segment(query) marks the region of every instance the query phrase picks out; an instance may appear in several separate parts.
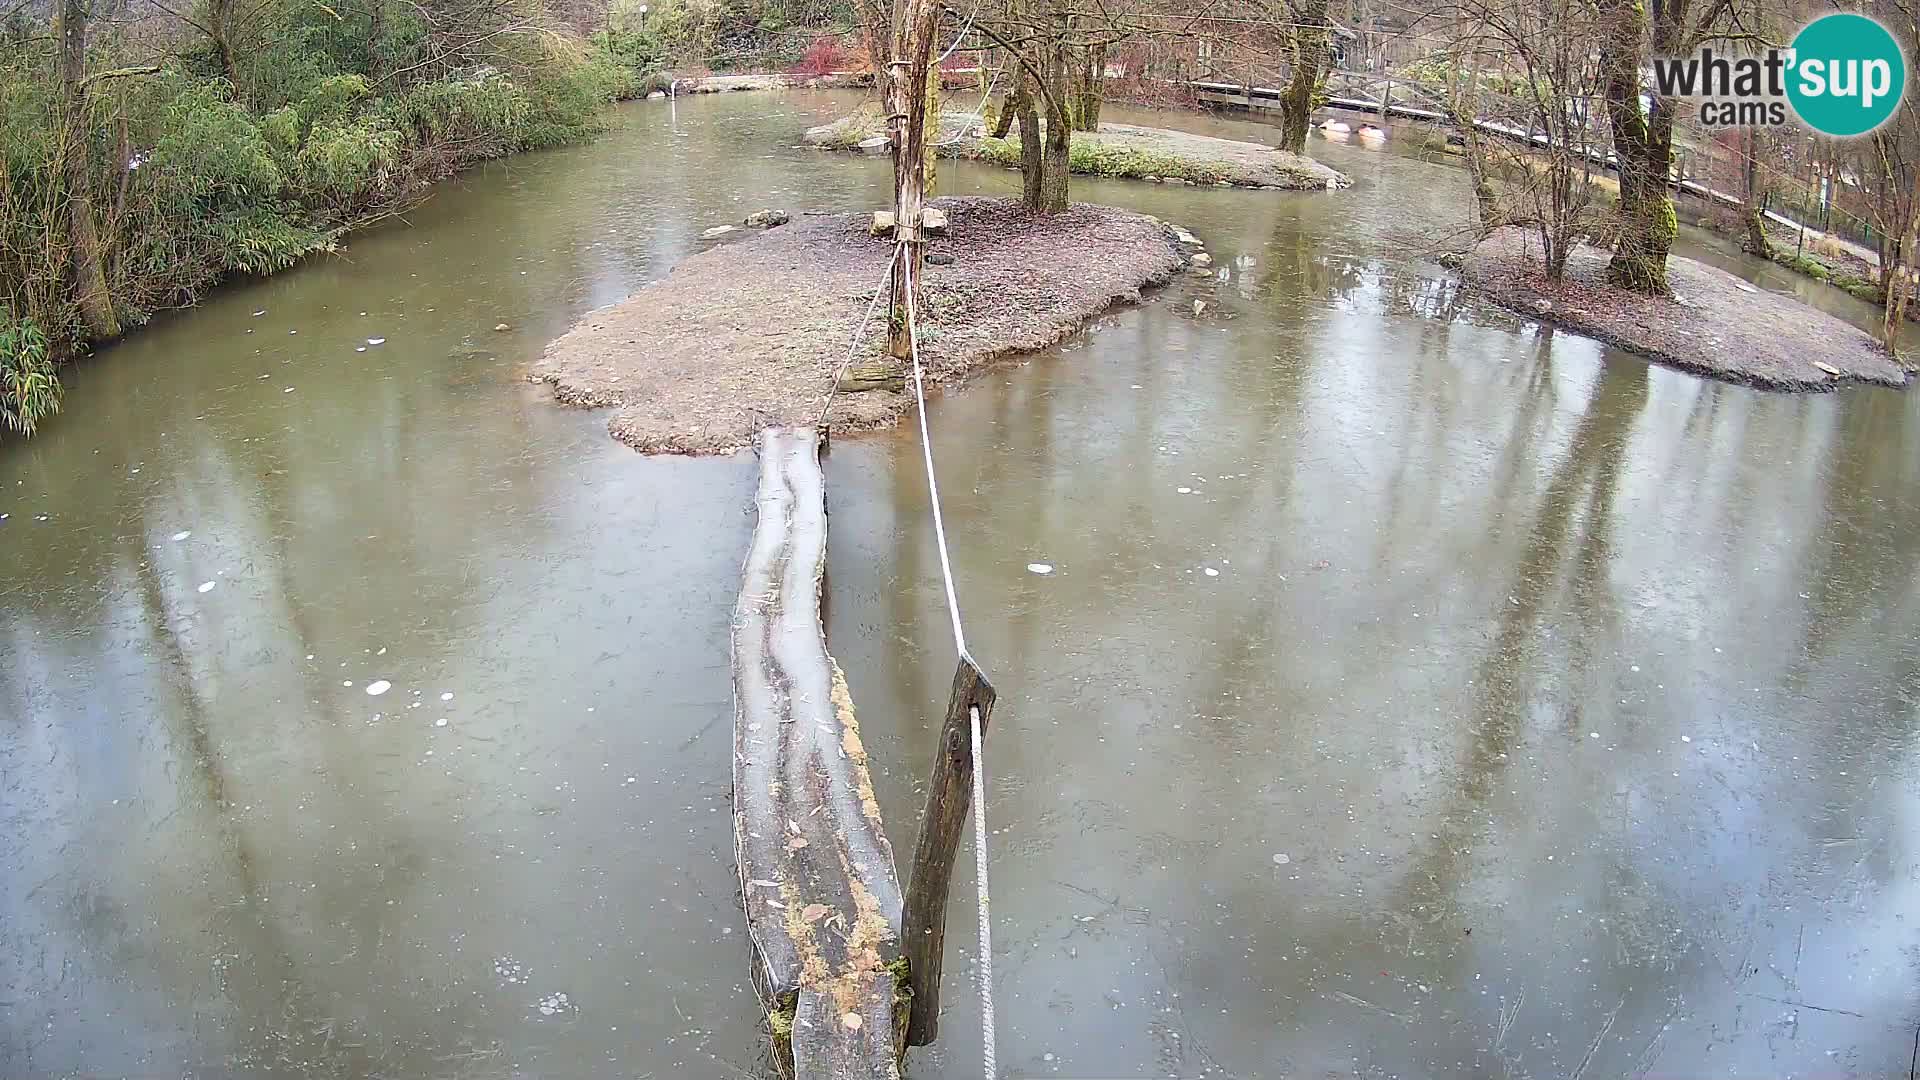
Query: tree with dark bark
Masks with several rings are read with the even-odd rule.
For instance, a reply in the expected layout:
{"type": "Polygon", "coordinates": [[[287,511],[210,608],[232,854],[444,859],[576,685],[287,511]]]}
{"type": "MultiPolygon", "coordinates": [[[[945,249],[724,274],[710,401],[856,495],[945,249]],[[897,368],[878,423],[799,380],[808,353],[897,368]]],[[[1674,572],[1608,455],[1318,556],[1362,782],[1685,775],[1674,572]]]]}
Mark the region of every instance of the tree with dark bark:
{"type": "Polygon", "coordinates": [[[1329,62],[1331,29],[1328,0],[1295,0],[1283,7],[1290,17],[1289,37],[1291,48],[1291,61],[1288,82],[1280,102],[1281,112],[1279,149],[1298,154],[1303,153],[1317,96],[1329,62]]]}
{"type": "Polygon", "coordinates": [[[1637,292],[1663,294],[1667,291],[1666,262],[1677,232],[1677,215],[1671,192],[1673,158],[1674,102],[1647,92],[1640,75],[1650,56],[1681,56],[1733,29],[1734,0],[1651,0],[1651,19],[1646,0],[1597,0],[1600,63],[1605,73],[1604,94],[1619,175],[1618,231],[1607,275],[1615,285],[1637,292]]]}

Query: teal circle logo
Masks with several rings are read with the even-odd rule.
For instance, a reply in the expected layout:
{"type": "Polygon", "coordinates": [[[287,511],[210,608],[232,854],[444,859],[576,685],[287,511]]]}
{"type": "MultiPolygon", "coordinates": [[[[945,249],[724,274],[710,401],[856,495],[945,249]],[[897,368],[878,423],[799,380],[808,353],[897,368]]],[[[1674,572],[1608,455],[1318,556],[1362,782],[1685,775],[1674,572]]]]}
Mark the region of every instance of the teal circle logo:
{"type": "Polygon", "coordinates": [[[1890,118],[1901,102],[1907,79],[1907,65],[1899,42],[1876,20],[1852,12],[1825,15],[1804,26],[1792,42],[1792,70],[1788,78],[1787,95],[1792,108],[1805,123],[1819,133],[1837,137],[1858,136],[1873,131],[1890,118]]]}

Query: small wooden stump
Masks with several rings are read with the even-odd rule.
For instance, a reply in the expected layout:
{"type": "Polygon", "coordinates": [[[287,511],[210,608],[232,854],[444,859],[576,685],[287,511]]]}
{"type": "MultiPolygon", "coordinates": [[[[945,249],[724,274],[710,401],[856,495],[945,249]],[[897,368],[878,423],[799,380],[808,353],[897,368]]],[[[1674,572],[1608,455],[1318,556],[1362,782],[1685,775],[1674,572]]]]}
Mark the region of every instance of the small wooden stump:
{"type": "Polygon", "coordinates": [[[896,1003],[902,899],[845,679],[827,651],[819,612],[827,524],[819,431],[776,427],[759,436],[761,478],[756,501],[759,516],[733,621],[735,716],[733,775],[736,851],[756,985],[774,1033],[776,1059],[785,1075],[805,1080],[898,1080],[906,1010],[896,1003]]]}
{"type": "Polygon", "coordinates": [[[849,366],[838,380],[837,389],[844,393],[884,390],[896,392],[905,392],[905,375],[898,365],[889,361],[876,361],[869,363],[849,366]]]}

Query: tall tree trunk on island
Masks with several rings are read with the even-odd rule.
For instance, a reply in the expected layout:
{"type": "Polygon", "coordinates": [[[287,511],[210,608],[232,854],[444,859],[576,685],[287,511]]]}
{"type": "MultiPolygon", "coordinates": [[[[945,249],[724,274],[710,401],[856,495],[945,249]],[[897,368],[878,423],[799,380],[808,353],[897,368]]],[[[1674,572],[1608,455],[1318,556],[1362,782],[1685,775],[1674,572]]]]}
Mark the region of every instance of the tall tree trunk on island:
{"type": "Polygon", "coordinates": [[[1289,81],[1282,95],[1279,149],[1294,153],[1303,153],[1314,107],[1314,101],[1329,54],[1329,0],[1304,0],[1290,9],[1296,18],[1292,31],[1292,61],[1289,81]]]}
{"type": "Polygon", "coordinates": [[[1039,117],[1030,76],[1016,69],[1017,78],[1013,101],[1013,109],[1019,119],[1023,192],[1023,204],[1030,210],[1041,210],[1042,190],[1045,166],[1039,117]]]}
{"type": "Polygon", "coordinates": [[[104,273],[104,253],[94,209],[92,142],[87,113],[86,51],[88,11],[87,0],[62,0],[55,19],[60,52],[60,102],[63,143],[61,179],[68,196],[68,219],[71,265],[76,303],[91,338],[103,341],[118,336],[121,331],[104,273]]]}
{"type": "Polygon", "coordinates": [[[1751,129],[1746,135],[1745,196],[1743,211],[1747,233],[1745,246],[1749,252],[1765,259],[1771,259],[1774,253],[1772,245],[1766,234],[1763,209],[1764,189],[1759,178],[1758,156],[1760,152],[1760,132],[1751,129]]]}
{"type": "Polygon", "coordinates": [[[1073,130],[1087,132],[1097,131],[1103,102],[1107,44],[1097,43],[1086,47],[1083,53],[1079,74],[1074,87],[1073,130]]]}
{"type": "Polygon", "coordinates": [[[1064,6],[1064,0],[1054,0],[1050,40],[1047,44],[1047,84],[1044,95],[1047,113],[1045,128],[1045,167],[1041,182],[1038,209],[1045,213],[1066,211],[1069,204],[1071,119],[1069,115],[1071,87],[1067,44],[1070,30],[1070,17],[1064,6]]]}
{"type": "Polygon", "coordinates": [[[909,353],[910,340],[905,312],[908,286],[919,281],[923,252],[922,211],[931,178],[929,168],[938,126],[937,104],[929,101],[928,86],[938,78],[933,69],[933,52],[940,8],[935,0],[900,0],[890,58],[884,67],[890,88],[889,111],[895,173],[894,236],[906,245],[901,258],[894,263],[889,340],[889,355],[904,359],[909,353]]]}
{"type": "Polygon", "coordinates": [[[1672,107],[1655,97],[1651,114],[1642,109],[1640,75],[1647,24],[1643,0],[1603,0],[1600,53],[1605,79],[1605,97],[1619,173],[1619,230],[1607,276],[1614,285],[1633,291],[1659,295],[1667,292],[1666,262],[1677,233],[1677,215],[1669,188],[1672,163],[1672,107]]]}
{"type": "Polygon", "coordinates": [[[983,112],[989,135],[994,138],[1005,138],[1010,132],[1016,114],[1012,104],[1014,89],[1020,79],[1018,57],[1009,57],[1003,49],[994,48],[984,66],[992,71],[987,75],[991,88],[991,94],[983,112]]]}
{"type": "Polygon", "coordinates": [[[1897,350],[1905,321],[1907,307],[1914,291],[1911,277],[1916,251],[1920,251],[1920,175],[1916,175],[1912,191],[1905,203],[1906,217],[1902,236],[1893,249],[1892,258],[1883,255],[1882,268],[1884,305],[1882,333],[1883,344],[1891,351],[1897,350]]]}

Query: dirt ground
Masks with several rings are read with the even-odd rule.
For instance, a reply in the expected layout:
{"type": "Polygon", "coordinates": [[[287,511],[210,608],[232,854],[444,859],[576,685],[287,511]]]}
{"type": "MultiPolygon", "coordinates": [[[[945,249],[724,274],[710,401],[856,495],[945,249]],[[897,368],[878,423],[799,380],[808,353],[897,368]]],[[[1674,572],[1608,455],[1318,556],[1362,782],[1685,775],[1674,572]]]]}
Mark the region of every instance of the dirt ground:
{"type": "MultiPolygon", "coordinates": [[[[869,237],[864,215],[804,215],[783,226],[695,254],[627,300],[593,313],[550,346],[529,377],[552,385],[560,402],[581,407],[613,407],[609,429],[615,437],[645,452],[723,453],[748,445],[755,433],[768,426],[815,423],[863,315],[878,292],[885,293],[890,242],[869,237]]],[[[1115,302],[1137,300],[1141,287],[1167,280],[1184,261],[1169,227],[1153,217],[1083,204],[1055,216],[1031,215],[1011,201],[953,197],[934,202],[950,213],[949,235],[929,243],[929,259],[952,256],[952,263],[924,268],[921,352],[933,385],[948,384],[998,357],[1053,345],[1115,302]]],[[[912,392],[868,391],[835,394],[829,422],[836,431],[890,425],[910,407],[912,392]]],[[[884,349],[886,311],[875,314],[854,363],[876,360],[884,349]]]]}
{"type": "Polygon", "coordinates": [[[1617,290],[1603,280],[1609,252],[1584,245],[1571,255],[1563,282],[1548,283],[1540,264],[1538,238],[1523,228],[1501,228],[1467,255],[1460,274],[1504,306],[1696,374],[1768,389],[1802,391],[1830,390],[1850,380],[1903,388],[1907,374],[1869,334],[1789,297],[1753,288],[1729,273],[1676,255],[1668,258],[1672,298],[1651,298],[1617,290]]]}

